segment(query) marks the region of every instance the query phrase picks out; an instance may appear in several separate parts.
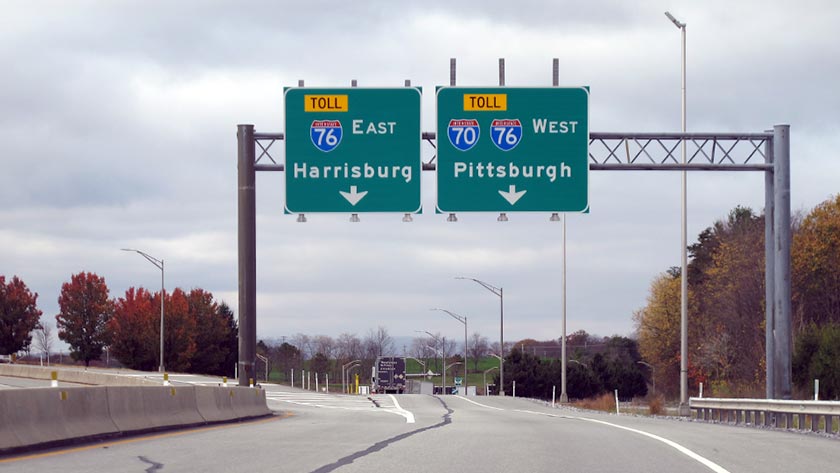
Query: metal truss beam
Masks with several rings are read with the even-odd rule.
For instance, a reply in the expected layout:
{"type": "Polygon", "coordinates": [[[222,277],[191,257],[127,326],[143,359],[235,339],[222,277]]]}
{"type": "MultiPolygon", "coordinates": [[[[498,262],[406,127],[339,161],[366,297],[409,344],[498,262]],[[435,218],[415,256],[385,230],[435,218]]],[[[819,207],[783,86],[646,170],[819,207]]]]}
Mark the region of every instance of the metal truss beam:
{"type": "MultiPolygon", "coordinates": [[[[767,161],[766,148],[773,140],[773,133],[611,133],[596,132],[590,134],[590,170],[601,171],[683,171],[773,171],[773,164],[767,161]],[[677,151],[682,140],[687,144],[687,163],[683,165],[677,151]]],[[[254,139],[258,148],[255,164],[255,171],[284,171],[284,165],[270,153],[275,142],[284,139],[284,133],[254,133],[254,139]]],[[[436,134],[432,132],[422,132],[422,139],[436,151],[436,134]]],[[[436,171],[435,155],[427,162],[423,162],[423,171],[436,171]]]]}

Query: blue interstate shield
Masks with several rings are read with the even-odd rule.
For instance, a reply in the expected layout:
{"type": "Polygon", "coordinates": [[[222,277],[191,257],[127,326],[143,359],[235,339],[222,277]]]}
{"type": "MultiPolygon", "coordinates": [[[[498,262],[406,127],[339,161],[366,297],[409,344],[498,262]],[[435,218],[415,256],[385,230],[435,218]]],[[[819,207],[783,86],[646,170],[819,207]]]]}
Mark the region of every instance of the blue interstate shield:
{"type": "Polygon", "coordinates": [[[503,151],[509,151],[516,147],[521,141],[523,132],[520,119],[494,119],[491,125],[491,137],[494,144],[503,151]]]}
{"type": "Polygon", "coordinates": [[[457,149],[461,151],[467,151],[475,146],[478,141],[480,133],[479,122],[474,119],[453,119],[449,121],[448,130],[448,135],[450,143],[457,149]]]}
{"type": "Polygon", "coordinates": [[[310,129],[310,135],[313,145],[322,152],[329,152],[335,149],[340,143],[343,135],[341,123],[337,120],[316,120],[312,122],[310,129]]]}

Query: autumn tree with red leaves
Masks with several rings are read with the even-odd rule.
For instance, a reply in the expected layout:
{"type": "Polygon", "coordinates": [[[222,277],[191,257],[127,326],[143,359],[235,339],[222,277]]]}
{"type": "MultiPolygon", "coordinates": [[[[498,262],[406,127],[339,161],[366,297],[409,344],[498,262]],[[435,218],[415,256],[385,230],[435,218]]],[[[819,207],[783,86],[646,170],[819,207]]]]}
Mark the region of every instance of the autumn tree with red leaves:
{"type": "Polygon", "coordinates": [[[194,373],[222,375],[229,374],[232,369],[232,364],[230,363],[232,347],[231,341],[237,337],[236,327],[227,316],[229,309],[214,302],[212,294],[199,288],[193,288],[187,296],[189,305],[189,311],[196,324],[195,337],[196,351],[191,362],[190,371],[194,373]]]}
{"type": "Polygon", "coordinates": [[[37,293],[33,294],[22,280],[15,276],[7,283],[4,276],[0,275],[0,354],[7,355],[26,349],[31,343],[31,333],[41,326],[39,322],[42,311],[37,309],[37,293]]]}
{"type": "Polygon", "coordinates": [[[158,365],[159,359],[159,306],[153,305],[153,297],[147,290],[142,287],[136,290],[132,287],[127,290],[125,296],[116,300],[114,313],[108,324],[108,330],[111,354],[128,368],[146,371],[154,371],[158,365]]]}
{"type": "MultiPolygon", "coordinates": [[[[182,289],[176,288],[171,294],[167,294],[165,298],[164,357],[166,371],[186,372],[189,368],[196,349],[195,339],[196,333],[196,322],[189,312],[189,303],[186,295],[182,289]]],[[[153,305],[160,307],[160,293],[155,293],[153,305]]],[[[159,329],[156,334],[159,338],[159,329]]]]}
{"type": "Polygon", "coordinates": [[[81,272],[71,276],[71,282],[63,284],[58,300],[60,311],[56,316],[58,334],[59,338],[70,345],[70,354],[74,360],[83,361],[87,367],[92,360],[99,359],[107,346],[106,331],[106,325],[113,311],[113,304],[109,297],[109,292],[104,279],[94,273],[81,272]]]}
{"type": "MultiPolygon", "coordinates": [[[[164,302],[164,358],[166,370],[207,374],[230,375],[237,356],[238,333],[232,311],[224,304],[215,302],[211,293],[197,288],[187,293],[177,287],[172,293],[167,293],[164,302]]],[[[142,288],[129,288],[123,298],[116,300],[114,313],[108,325],[111,353],[126,367],[141,370],[153,370],[159,365],[160,315],[160,293],[150,293],[142,288]]]]}

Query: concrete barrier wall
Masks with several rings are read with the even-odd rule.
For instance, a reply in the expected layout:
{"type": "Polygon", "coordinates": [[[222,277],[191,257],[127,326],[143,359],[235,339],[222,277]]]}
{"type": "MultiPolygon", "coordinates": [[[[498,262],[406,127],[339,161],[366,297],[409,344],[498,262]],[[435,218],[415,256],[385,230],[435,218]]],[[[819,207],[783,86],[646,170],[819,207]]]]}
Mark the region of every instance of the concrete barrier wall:
{"type": "Polygon", "coordinates": [[[196,386],[195,390],[198,411],[207,422],[214,422],[227,421],[237,418],[237,414],[232,407],[232,398],[228,392],[228,388],[220,388],[205,386],[196,386]]]}
{"type": "Polygon", "coordinates": [[[105,387],[78,387],[73,388],[39,389],[21,389],[0,391],[0,416],[3,420],[3,431],[8,430],[9,434],[0,437],[10,437],[14,447],[51,443],[71,438],[83,438],[115,433],[117,430],[109,415],[107,399],[108,394],[105,387]]]}
{"type": "Polygon", "coordinates": [[[267,407],[265,391],[261,389],[255,389],[239,387],[223,388],[228,390],[232,408],[238,417],[253,417],[266,415],[270,412],[267,407]]]}
{"type": "Polygon", "coordinates": [[[244,387],[223,387],[217,388],[196,386],[196,395],[198,410],[208,422],[228,420],[234,418],[243,418],[265,416],[271,413],[267,406],[265,391],[261,389],[256,389],[244,387]]]}
{"type": "Polygon", "coordinates": [[[0,454],[41,445],[46,446],[82,439],[220,422],[270,415],[263,389],[250,388],[147,386],[137,387],[109,386],[101,387],[45,388],[0,390],[0,454]]]}
{"type": "MultiPolygon", "coordinates": [[[[10,396],[4,396],[0,395],[0,449],[4,446],[11,447],[18,447],[21,445],[20,441],[12,429],[12,425],[7,420],[10,416],[9,412],[10,410],[9,405],[13,403],[10,396]]],[[[0,389],[0,393],[4,392],[0,389]]]]}
{"type": "Polygon", "coordinates": [[[191,386],[175,387],[164,387],[108,387],[108,402],[112,419],[121,432],[126,432],[165,428],[167,427],[203,424],[209,422],[198,412],[195,387],[191,386]]]}
{"type": "Polygon", "coordinates": [[[81,384],[116,386],[159,386],[161,382],[140,377],[129,376],[89,371],[81,369],[69,368],[44,367],[32,365],[8,364],[0,364],[0,376],[6,376],[50,380],[52,371],[57,371],[59,381],[81,384]]]}

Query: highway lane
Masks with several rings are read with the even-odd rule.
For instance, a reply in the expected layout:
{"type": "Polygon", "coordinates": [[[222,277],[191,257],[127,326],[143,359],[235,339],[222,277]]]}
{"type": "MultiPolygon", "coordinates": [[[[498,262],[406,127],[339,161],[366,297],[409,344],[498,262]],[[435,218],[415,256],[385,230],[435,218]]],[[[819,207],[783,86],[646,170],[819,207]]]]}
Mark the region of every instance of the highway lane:
{"type": "MultiPolygon", "coordinates": [[[[545,431],[553,433],[555,439],[562,440],[554,446],[559,451],[575,453],[560,456],[568,459],[573,468],[567,471],[585,471],[573,460],[585,452],[597,459],[599,467],[587,471],[711,471],[750,472],[835,470],[840,458],[840,445],[837,438],[831,439],[813,435],[667,419],[630,416],[620,416],[567,409],[553,409],[549,406],[525,400],[491,398],[470,398],[484,405],[486,410],[505,409],[496,413],[518,419],[516,415],[530,416],[529,420],[521,420],[536,426],[535,418],[546,419],[545,431]],[[614,469],[604,469],[603,465],[616,458],[625,464],[614,469]],[[579,448],[566,448],[577,443],[576,438],[588,438],[579,448]],[[676,466],[689,458],[695,465],[688,467],[676,466]],[[628,452],[625,444],[630,442],[634,445],[628,452]]],[[[458,407],[457,401],[469,402],[461,398],[449,404],[458,407]]],[[[548,444],[541,440],[544,447],[548,444]]]]}
{"type": "MultiPolygon", "coordinates": [[[[494,404],[495,409],[481,407],[454,396],[445,396],[442,401],[450,412],[451,424],[437,431],[422,433],[407,439],[382,453],[379,458],[367,457],[340,471],[361,472],[394,461],[420,450],[438,467],[450,470],[463,471],[628,472],[701,472],[709,470],[685,455],[662,448],[640,435],[623,435],[596,423],[531,414],[545,410],[529,401],[509,399],[494,404]]],[[[409,472],[429,471],[424,463],[416,463],[403,470],[409,472]]]]}
{"type": "MultiPolygon", "coordinates": [[[[146,436],[113,443],[102,442],[74,449],[48,452],[28,458],[0,463],[0,471],[90,471],[107,467],[107,471],[181,471],[364,472],[390,470],[405,472],[451,471],[584,472],[670,472],[763,473],[775,471],[835,471],[840,461],[839,440],[792,433],[699,423],[554,409],[537,402],[512,398],[402,395],[366,397],[316,393],[266,384],[269,406],[280,414],[272,420],[146,436]]],[[[204,383],[217,379],[183,378],[180,382],[204,383]]]]}

